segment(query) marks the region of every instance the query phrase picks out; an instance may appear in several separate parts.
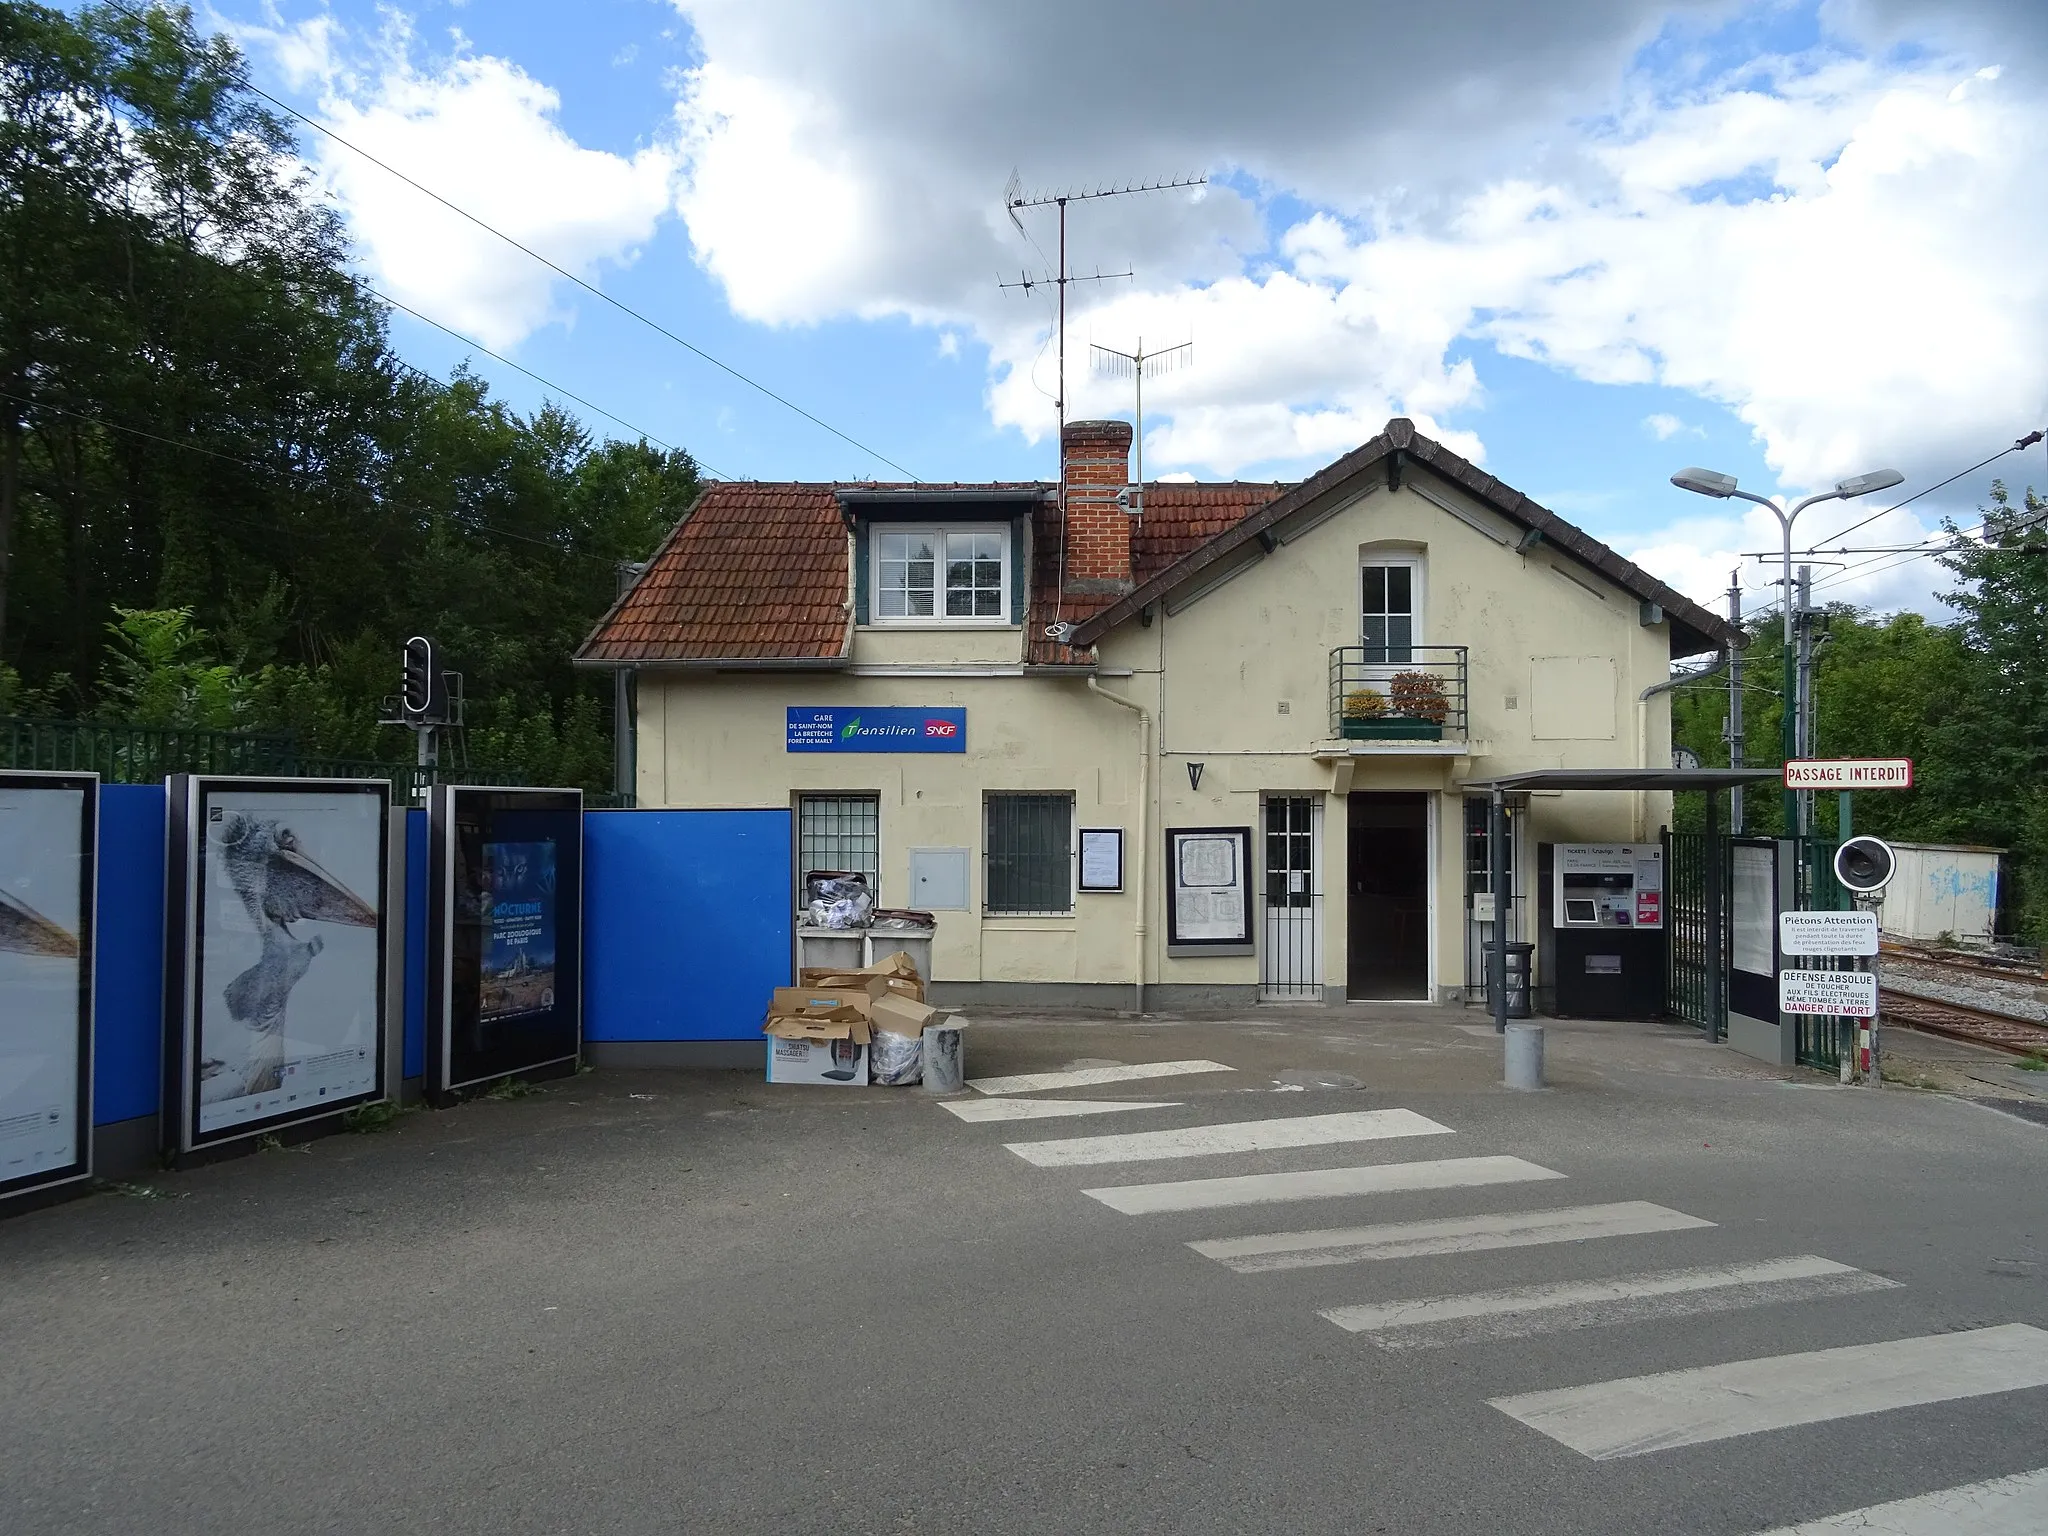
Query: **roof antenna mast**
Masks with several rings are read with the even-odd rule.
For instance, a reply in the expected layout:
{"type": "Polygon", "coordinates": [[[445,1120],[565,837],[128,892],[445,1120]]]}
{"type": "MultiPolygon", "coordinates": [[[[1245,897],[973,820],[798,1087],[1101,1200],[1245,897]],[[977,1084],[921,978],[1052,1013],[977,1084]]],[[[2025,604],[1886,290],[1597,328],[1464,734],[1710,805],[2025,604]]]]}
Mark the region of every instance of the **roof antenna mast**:
{"type": "Polygon", "coordinates": [[[1120,495],[1119,499],[1130,513],[1142,520],[1144,508],[1143,443],[1143,383],[1147,377],[1173,371],[1192,362],[1192,341],[1147,353],[1139,336],[1135,351],[1128,353],[1099,344],[1091,344],[1091,354],[1096,368],[1106,375],[1132,378],[1135,382],[1135,416],[1134,437],[1136,461],[1133,487],[1120,495]]]}
{"type": "Polygon", "coordinates": [[[1063,608],[1066,513],[1066,485],[1064,455],[1064,432],[1066,404],[1065,371],[1066,290],[1070,282],[1106,280],[1133,276],[1129,273],[1077,275],[1069,271],[1066,255],[1067,206],[1071,203],[1205,186],[1206,176],[1104,186],[1085,190],[1054,193],[1026,194],[1014,170],[1003,194],[1005,210],[1019,233],[1029,239],[1019,215],[1023,209],[1052,206],[1058,209],[1058,262],[1056,272],[1051,278],[1022,276],[1018,282],[1000,282],[999,287],[1023,289],[1027,292],[1048,280],[1056,285],[1058,297],[1058,375],[1056,399],[1060,461],[1058,494],[1061,528],[1059,606],[1063,608]]]}

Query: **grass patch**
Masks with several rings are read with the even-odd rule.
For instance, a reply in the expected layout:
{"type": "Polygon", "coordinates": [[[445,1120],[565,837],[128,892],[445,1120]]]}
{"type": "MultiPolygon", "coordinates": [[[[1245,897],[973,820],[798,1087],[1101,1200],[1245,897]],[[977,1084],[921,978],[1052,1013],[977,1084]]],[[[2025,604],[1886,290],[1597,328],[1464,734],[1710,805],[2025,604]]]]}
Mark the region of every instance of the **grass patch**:
{"type": "Polygon", "coordinates": [[[2048,1056],[2037,1050],[2019,1059],[2015,1064],[2020,1070],[2032,1072],[2048,1071],[2048,1056]]]}
{"type": "Polygon", "coordinates": [[[510,1077],[500,1081],[480,1096],[485,1099],[503,1101],[520,1099],[541,1094],[544,1090],[539,1086],[524,1079],[510,1077]]]}
{"type": "Polygon", "coordinates": [[[419,1106],[406,1106],[393,1098],[358,1106],[344,1113],[341,1119],[342,1128],[350,1133],[365,1134],[386,1129],[419,1106]]]}
{"type": "Polygon", "coordinates": [[[95,1186],[103,1192],[119,1195],[125,1198],[148,1202],[186,1198],[186,1192],[165,1190],[152,1185],[130,1181],[98,1180],[95,1186]]]}
{"type": "Polygon", "coordinates": [[[259,1137],[257,1141],[257,1147],[260,1152],[271,1152],[285,1150],[280,1138],[274,1134],[266,1134],[259,1137]]]}

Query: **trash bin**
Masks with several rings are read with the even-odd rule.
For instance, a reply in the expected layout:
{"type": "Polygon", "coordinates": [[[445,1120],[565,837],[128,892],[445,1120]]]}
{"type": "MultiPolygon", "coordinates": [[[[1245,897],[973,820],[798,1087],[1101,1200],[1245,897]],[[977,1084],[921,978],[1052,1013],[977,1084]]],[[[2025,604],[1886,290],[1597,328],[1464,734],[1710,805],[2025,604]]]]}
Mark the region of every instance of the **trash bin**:
{"type": "Polygon", "coordinates": [[[1514,1019],[1530,1019],[1533,1015],[1530,984],[1534,944],[1524,942],[1510,942],[1505,946],[1506,998],[1506,1017],[1514,1019]]]}

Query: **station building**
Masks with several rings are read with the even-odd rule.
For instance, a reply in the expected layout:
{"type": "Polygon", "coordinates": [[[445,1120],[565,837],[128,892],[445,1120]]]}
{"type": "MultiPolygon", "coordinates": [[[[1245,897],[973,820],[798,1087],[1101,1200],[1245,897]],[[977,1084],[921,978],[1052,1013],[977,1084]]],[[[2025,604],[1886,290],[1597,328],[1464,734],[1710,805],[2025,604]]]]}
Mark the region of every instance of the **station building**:
{"type": "Polygon", "coordinates": [[[862,869],[885,906],[930,910],[939,919],[932,978],[946,1000],[1101,1006],[1196,1007],[1291,999],[1445,1000],[1474,995],[1488,921],[1503,909],[1513,938],[1532,936],[1544,844],[1654,842],[1671,817],[1668,793],[1538,792],[1515,803],[1505,903],[1488,892],[1483,799],[1465,786],[1535,769],[1668,768],[1671,662],[1742,644],[1740,630],[1397,418],[1375,437],[1301,483],[1129,483],[1130,425],[1117,421],[1067,424],[1061,484],[716,483],[707,489],[578,652],[578,664],[632,673],[636,802],[643,807],[786,808],[793,818],[792,902],[805,869],[862,869]]]}

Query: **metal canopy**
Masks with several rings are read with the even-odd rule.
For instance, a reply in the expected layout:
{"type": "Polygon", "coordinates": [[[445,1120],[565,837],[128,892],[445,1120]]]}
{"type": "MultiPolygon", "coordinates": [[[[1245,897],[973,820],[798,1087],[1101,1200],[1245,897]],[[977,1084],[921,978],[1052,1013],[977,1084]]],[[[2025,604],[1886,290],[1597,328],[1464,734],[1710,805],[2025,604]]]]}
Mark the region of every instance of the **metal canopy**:
{"type": "Polygon", "coordinates": [[[1779,768],[1617,769],[1544,769],[1467,782],[1461,787],[1469,791],[1500,791],[1514,793],[1548,790],[1661,791],[1716,790],[1782,778],[1779,768]]]}

